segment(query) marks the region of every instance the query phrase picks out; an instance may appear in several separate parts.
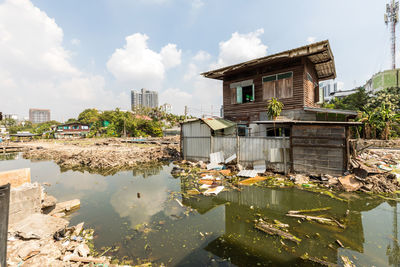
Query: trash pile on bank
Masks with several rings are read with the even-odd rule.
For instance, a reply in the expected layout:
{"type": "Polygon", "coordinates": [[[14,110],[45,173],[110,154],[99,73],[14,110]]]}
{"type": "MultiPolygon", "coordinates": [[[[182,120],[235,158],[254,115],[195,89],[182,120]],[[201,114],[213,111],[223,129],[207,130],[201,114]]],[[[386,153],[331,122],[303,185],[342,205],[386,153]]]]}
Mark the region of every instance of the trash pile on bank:
{"type": "Polygon", "coordinates": [[[26,183],[21,186],[10,189],[10,211],[7,248],[7,263],[11,266],[78,266],[87,265],[92,263],[99,264],[109,264],[109,258],[105,257],[93,257],[91,247],[93,247],[92,240],[94,231],[91,229],[84,229],[84,223],[68,227],[69,222],[63,218],[66,214],[80,208],[80,203],[79,199],[58,203],[55,197],[46,194],[41,186],[37,183],[26,183]]]}
{"type": "Polygon", "coordinates": [[[306,174],[290,174],[286,176],[274,173],[267,172],[265,162],[254,162],[252,169],[244,169],[240,164],[236,164],[236,155],[231,155],[226,161],[222,152],[219,152],[210,154],[211,162],[207,164],[201,161],[197,162],[192,162],[184,160],[179,163],[172,171],[173,176],[187,177],[192,178],[192,185],[194,188],[189,192],[207,195],[216,195],[228,188],[240,190],[238,186],[249,185],[260,183],[266,186],[274,186],[284,187],[297,186],[304,189],[322,188],[339,191],[346,191],[351,192],[358,191],[368,193],[396,193],[400,191],[400,151],[370,150],[366,150],[351,160],[352,169],[343,176],[337,177],[325,174],[314,175],[306,174]]]}

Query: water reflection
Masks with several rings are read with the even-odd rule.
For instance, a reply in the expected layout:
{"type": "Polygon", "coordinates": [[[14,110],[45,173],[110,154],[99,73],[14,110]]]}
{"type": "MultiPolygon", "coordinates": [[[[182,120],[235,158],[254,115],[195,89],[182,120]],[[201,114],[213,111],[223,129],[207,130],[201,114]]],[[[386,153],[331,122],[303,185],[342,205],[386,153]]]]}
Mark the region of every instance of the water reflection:
{"type": "Polygon", "coordinates": [[[150,222],[151,217],[157,213],[165,209],[167,213],[169,211],[163,205],[168,196],[167,191],[166,179],[162,176],[153,176],[148,178],[144,184],[143,177],[138,176],[131,181],[131,185],[122,187],[112,194],[110,202],[115,211],[123,218],[128,218],[131,224],[131,228],[135,228],[136,225],[150,222]]]}
{"type": "Polygon", "coordinates": [[[205,249],[221,258],[229,259],[234,265],[245,266],[250,262],[255,265],[273,265],[277,264],[290,266],[294,264],[310,264],[301,261],[300,256],[307,254],[320,259],[324,259],[337,264],[341,249],[335,242],[339,239],[345,246],[347,250],[363,253],[365,240],[361,212],[373,209],[383,202],[382,200],[364,199],[349,200],[349,203],[338,201],[330,198],[299,190],[290,190],[270,189],[258,187],[243,187],[241,191],[224,192],[213,198],[200,196],[192,197],[183,197],[183,203],[205,214],[210,210],[219,205],[225,205],[225,233],[208,244],[205,249]],[[319,207],[332,207],[328,215],[338,218],[345,218],[347,229],[342,229],[337,227],[310,222],[302,222],[284,215],[290,210],[312,209],[319,207]],[[298,246],[287,241],[280,243],[279,238],[269,236],[259,231],[254,228],[254,220],[259,216],[265,218],[271,222],[275,219],[290,225],[289,231],[303,240],[298,246]],[[347,216],[347,209],[351,209],[347,216]]]}
{"type": "Polygon", "coordinates": [[[0,161],[3,160],[14,160],[18,159],[19,155],[18,153],[0,153],[0,161]]]}
{"type": "Polygon", "coordinates": [[[84,221],[87,226],[94,227],[96,232],[95,244],[97,248],[117,244],[122,248],[114,255],[120,258],[127,256],[131,259],[150,259],[157,265],[163,263],[167,266],[247,266],[268,265],[272,266],[311,265],[299,258],[305,254],[339,264],[341,256],[347,256],[359,266],[399,266],[400,251],[398,239],[397,204],[379,198],[375,199],[357,194],[342,194],[340,198],[349,198],[348,202],[339,201],[326,196],[295,189],[273,189],[254,186],[243,187],[241,191],[233,191],[223,192],[214,197],[206,197],[201,195],[189,196],[186,192],[194,187],[184,179],[175,179],[170,176],[171,166],[157,165],[154,169],[146,166],[138,170],[120,171],[112,175],[92,174],[86,171],[80,172],[69,170],[61,173],[58,165],[52,162],[33,162],[22,159],[0,161],[0,171],[26,167],[31,167],[32,181],[48,182],[53,185],[45,189],[62,201],[77,197],[81,199],[81,209],[73,214],[70,219],[72,225],[84,221]],[[260,216],[271,222],[274,218],[290,225],[289,231],[303,240],[299,245],[267,235],[255,229],[253,221],[260,216]],[[311,209],[319,207],[332,207],[322,215],[345,220],[346,229],[304,221],[285,216],[288,210],[311,209]],[[134,230],[138,224],[148,224],[149,233],[134,230]],[[340,240],[346,248],[339,248],[335,240],[340,240]],[[181,199],[184,208],[176,202],[175,198],[181,199]]]}

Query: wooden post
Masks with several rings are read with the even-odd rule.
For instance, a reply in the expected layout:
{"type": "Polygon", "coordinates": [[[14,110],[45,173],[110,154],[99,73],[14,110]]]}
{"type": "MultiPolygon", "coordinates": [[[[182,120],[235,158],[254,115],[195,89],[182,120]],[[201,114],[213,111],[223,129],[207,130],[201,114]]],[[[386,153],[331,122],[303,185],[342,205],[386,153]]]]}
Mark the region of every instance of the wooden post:
{"type": "Polygon", "coordinates": [[[239,135],[237,135],[236,142],[236,146],[237,160],[237,164],[241,163],[240,162],[240,139],[239,135]]]}
{"type": "Polygon", "coordinates": [[[285,142],[286,144],[286,139],[284,129],[283,131],[283,149],[284,165],[284,172],[286,176],[287,174],[287,166],[286,151],[285,142]]]}

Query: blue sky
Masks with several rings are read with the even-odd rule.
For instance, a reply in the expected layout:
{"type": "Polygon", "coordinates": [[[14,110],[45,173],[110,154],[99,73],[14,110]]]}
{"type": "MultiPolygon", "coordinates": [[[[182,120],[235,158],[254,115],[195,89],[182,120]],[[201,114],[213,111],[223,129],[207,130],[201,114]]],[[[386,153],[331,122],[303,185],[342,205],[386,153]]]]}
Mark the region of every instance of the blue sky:
{"type": "Polygon", "coordinates": [[[143,87],[159,91],[161,103],[171,103],[175,113],[182,113],[186,104],[195,116],[201,111],[216,114],[222,102],[222,90],[220,82],[205,79],[199,76],[200,72],[304,45],[310,42],[329,39],[335,57],[338,80],[348,89],[361,85],[374,73],[390,68],[390,34],[383,21],[386,0],[323,1],[319,0],[241,1],[229,0],[80,0],[7,0],[0,2],[0,59],[0,87],[3,95],[0,99],[1,112],[27,116],[29,107],[50,108],[54,119],[63,120],[76,116],[83,108],[92,107],[102,109],[129,108],[130,99],[129,90],[143,87]]]}

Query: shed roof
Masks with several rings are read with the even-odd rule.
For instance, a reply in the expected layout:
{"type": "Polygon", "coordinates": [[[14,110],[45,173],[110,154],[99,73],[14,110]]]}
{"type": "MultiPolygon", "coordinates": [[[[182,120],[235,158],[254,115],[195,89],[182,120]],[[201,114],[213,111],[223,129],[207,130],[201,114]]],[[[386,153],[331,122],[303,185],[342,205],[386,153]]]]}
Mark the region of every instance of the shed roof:
{"type": "Polygon", "coordinates": [[[239,71],[249,67],[272,63],[284,59],[290,59],[302,57],[307,57],[315,66],[315,67],[319,81],[325,80],[332,79],[336,78],[336,72],[334,60],[334,57],[331,50],[330,45],[328,40],[323,41],[293,49],[256,59],[237,64],[214,70],[202,73],[203,77],[222,80],[228,74],[234,71],[239,71]]]}
{"type": "Polygon", "coordinates": [[[236,126],[236,123],[235,123],[231,121],[220,118],[205,118],[201,119],[198,119],[190,120],[183,122],[183,124],[188,123],[199,121],[199,120],[203,122],[213,130],[216,131],[216,130],[220,130],[236,126]]]}
{"type": "Polygon", "coordinates": [[[355,126],[362,125],[362,122],[352,122],[332,121],[308,121],[290,120],[277,120],[273,121],[254,121],[255,124],[269,124],[274,125],[278,124],[295,125],[322,125],[341,126],[355,126]]]}

